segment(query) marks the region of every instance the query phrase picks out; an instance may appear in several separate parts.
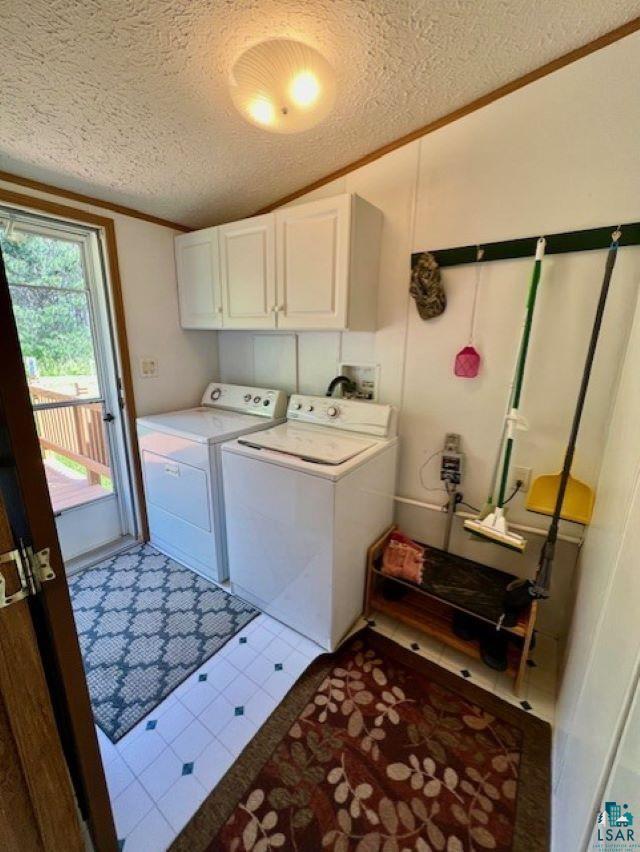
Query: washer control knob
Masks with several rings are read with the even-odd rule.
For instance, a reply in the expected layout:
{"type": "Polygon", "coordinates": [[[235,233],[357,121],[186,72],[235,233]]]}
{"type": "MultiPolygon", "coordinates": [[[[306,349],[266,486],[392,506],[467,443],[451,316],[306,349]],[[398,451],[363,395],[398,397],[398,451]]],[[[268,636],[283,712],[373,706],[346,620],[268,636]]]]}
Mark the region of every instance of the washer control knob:
{"type": "Polygon", "coordinates": [[[268,399],[264,399],[263,402],[263,406],[268,407],[270,404],[270,400],[268,399]]]}
{"type": "Polygon", "coordinates": [[[261,396],[257,395],[253,398],[253,402],[256,404],[259,404],[261,400],[261,396]]]}
{"type": "Polygon", "coordinates": [[[215,401],[219,399],[221,395],[221,390],[220,388],[216,388],[211,392],[210,397],[213,401],[215,401]]]}
{"type": "Polygon", "coordinates": [[[339,409],[335,406],[330,406],[327,410],[327,415],[332,418],[336,418],[339,413],[339,409]]]}
{"type": "Polygon", "coordinates": [[[250,402],[252,398],[252,397],[251,393],[246,393],[243,398],[245,402],[250,402]]]}
{"type": "Polygon", "coordinates": [[[295,402],[291,404],[291,408],[294,410],[300,410],[301,408],[301,403],[299,402],[295,402]]]}
{"type": "Polygon", "coordinates": [[[307,412],[311,412],[314,410],[314,406],[310,404],[306,406],[306,410],[307,412]]]}

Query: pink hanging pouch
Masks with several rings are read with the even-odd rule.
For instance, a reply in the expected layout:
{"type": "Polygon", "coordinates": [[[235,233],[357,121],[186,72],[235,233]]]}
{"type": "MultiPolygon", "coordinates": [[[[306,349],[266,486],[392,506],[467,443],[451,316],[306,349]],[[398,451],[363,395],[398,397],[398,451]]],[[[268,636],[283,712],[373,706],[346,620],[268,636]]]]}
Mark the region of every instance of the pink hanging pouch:
{"type": "Polygon", "coordinates": [[[476,258],[474,295],[470,322],[469,341],[467,345],[457,353],[454,364],[454,373],[457,377],[470,378],[475,378],[478,374],[480,369],[481,357],[473,345],[476,319],[476,315],[478,296],[480,287],[481,267],[481,262],[484,255],[484,250],[478,246],[476,258]]]}
{"type": "Polygon", "coordinates": [[[481,360],[481,356],[472,345],[467,345],[457,353],[455,360],[454,369],[455,376],[469,378],[475,378],[479,372],[481,360]]]}

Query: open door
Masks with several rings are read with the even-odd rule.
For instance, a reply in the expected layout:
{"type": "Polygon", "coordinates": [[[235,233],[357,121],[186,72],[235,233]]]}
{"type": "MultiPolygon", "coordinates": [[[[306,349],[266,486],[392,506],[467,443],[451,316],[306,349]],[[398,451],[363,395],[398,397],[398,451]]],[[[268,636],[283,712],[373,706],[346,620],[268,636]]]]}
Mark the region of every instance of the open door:
{"type": "Polygon", "coordinates": [[[120,383],[120,368],[113,325],[114,301],[104,262],[105,254],[99,227],[86,225],[3,204],[0,192],[0,242],[20,345],[49,491],[63,556],[67,564],[100,548],[127,546],[137,534],[132,477],[132,459],[126,433],[126,417],[120,383]]]}
{"type": "Polygon", "coordinates": [[[86,821],[96,851],[115,852],[117,843],[61,555],[12,309],[2,255],[0,250],[0,555],[0,570],[5,581],[0,584],[0,746],[2,781],[0,788],[0,834],[2,850],[37,850],[73,852],[85,849],[78,813],[86,821]],[[48,560],[50,571],[37,569],[48,560]]]}

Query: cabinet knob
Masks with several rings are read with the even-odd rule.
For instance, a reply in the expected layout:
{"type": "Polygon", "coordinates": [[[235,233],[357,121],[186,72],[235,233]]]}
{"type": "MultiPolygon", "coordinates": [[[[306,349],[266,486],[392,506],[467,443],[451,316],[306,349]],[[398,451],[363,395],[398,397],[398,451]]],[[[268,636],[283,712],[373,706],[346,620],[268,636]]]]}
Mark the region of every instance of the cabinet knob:
{"type": "Polygon", "coordinates": [[[276,305],[273,305],[270,309],[271,312],[273,313],[277,313],[278,309],[276,305]]]}
{"type": "Polygon", "coordinates": [[[283,305],[278,305],[276,308],[276,312],[281,312],[285,310],[285,306],[283,305]]]}
{"type": "Polygon", "coordinates": [[[217,312],[218,314],[222,314],[223,313],[223,309],[222,306],[218,306],[217,308],[217,312]]]}

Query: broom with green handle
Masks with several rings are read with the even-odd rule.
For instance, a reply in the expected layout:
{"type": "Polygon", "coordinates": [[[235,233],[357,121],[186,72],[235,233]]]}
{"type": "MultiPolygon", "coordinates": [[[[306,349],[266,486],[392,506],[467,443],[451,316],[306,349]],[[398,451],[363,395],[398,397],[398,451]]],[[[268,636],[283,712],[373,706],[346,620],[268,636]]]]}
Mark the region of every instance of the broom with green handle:
{"type": "Polygon", "coordinates": [[[499,487],[497,501],[494,509],[483,518],[465,520],[464,527],[475,535],[519,552],[525,551],[526,539],[508,528],[504,510],[511,461],[517,428],[520,420],[519,409],[534,312],[546,242],[543,237],[538,239],[532,276],[528,294],[525,320],[516,368],[513,395],[510,408],[506,416],[503,431],[505,438],[505,448],[499,480],[499,487]]]}

